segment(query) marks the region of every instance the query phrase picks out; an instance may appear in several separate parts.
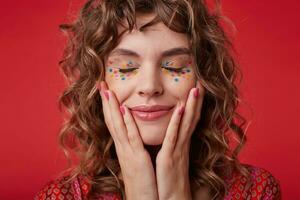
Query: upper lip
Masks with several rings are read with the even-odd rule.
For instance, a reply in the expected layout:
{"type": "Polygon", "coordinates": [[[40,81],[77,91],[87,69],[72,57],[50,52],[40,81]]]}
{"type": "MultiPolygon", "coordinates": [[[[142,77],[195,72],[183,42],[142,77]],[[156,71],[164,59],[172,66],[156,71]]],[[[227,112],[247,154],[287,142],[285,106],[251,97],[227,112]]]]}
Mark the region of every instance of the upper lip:
{"type": "Polygon", "coordinates": [[[149,112],[152,112],[165,110],[169,110],[174,106],[160,105],[139,105],[141,106],[136,106],[129,108],[133,111],[149,112]]]}

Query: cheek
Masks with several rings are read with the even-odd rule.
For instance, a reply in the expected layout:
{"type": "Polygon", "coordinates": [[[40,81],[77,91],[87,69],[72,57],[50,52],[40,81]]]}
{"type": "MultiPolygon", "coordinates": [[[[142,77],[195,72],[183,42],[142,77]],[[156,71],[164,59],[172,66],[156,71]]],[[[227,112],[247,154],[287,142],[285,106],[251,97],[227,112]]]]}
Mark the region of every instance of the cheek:
{"type": "Polygon", "coordinates": [[[187,69],[184,69],[180,72],[173,72],[166,69],[163,69],[163,75],[167,78],[173,83],[180,83],[189,82],[193,80],[193,75],[194,77],[192,70],[189,68],[185,68],[187,69]]]}
{"type": "Polygon", "coordinates": [[[133,77],[129,76],[124,76],[121,74],[117,72],[108,72],[109,69],[107,69],[105,76],[105,80],[109,89],[110,90],[114,93],[117,99],[120,104],[127,98],[132,91],[132,84],[130,80],[133,77]]]}
{"type": "Polygon", "coordinates": [[[182,101],[182,102],[186,100],[191,89],[196,86],[196,78],[193,72],[191,70],[189,73],[185,74],[178,74],[176,73],[172,75],[173,74],[166,74],[164,80],[164,84],[166,88],[169,92],[170,93],[180,101],[182,101]]]}

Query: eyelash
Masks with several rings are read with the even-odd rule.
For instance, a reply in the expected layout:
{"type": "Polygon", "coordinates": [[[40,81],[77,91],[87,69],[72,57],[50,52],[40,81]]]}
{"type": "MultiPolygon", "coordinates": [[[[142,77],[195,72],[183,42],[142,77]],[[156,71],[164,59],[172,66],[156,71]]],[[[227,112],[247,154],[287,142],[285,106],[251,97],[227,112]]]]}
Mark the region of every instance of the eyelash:
{"type": "Polygon", "coordinates": [[[165,69],[172,72],[179,73],[183,71],[183,68],[174,68],[166,67],[162,67],[165,69]]]}
{"type": "MultiPolygon", "coordinates": [[[[121,73],[125,73],[123,74],[133,72],[135,70],[139,68],[129,68],[123,69],[119,68],[119,72],[121,73]]],[[[163,67],[165,69],[172,72],[179,73],[183,71],[183,68],[177,68],[163,67]]]]}
{"type": "Polygon", "coordinates": [[[127,68],[123,69],[119,68],[119,72],[121,73],[125,73],[123,74],[127,73],[132,72],[137,69],[139,68],[127,68]]]}

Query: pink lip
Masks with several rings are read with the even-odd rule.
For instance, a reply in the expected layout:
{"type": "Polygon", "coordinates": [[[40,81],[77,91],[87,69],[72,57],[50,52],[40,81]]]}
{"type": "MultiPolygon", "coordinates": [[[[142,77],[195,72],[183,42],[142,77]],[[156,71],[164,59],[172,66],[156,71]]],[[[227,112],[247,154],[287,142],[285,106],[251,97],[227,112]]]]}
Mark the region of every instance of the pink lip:
{"type": "Polygon", "coordinates": [[[156,120],[165,115],[173,108],[173,106],[155,105],[149,106],[144,105],[140,106],[136,106],[131,108],[131,111],[133,115],[142,120],[147,121],[151,121],[156,120]]]}

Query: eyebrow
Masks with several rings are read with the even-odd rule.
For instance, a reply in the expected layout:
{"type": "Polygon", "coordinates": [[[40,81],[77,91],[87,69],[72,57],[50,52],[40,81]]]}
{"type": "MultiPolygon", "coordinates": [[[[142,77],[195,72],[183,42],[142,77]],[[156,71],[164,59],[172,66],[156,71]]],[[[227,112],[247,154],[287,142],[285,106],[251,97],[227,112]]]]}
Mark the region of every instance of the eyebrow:
{"type": "MultiPolygon", "coordinates": [[[[165,57],[179,55],[191,55],[191,50],[185,47],[175,47],[177,48],[172,48],[165,51],[160,55],[163,57],[165,57]]],[[[141,57],[139,54],[131,50],[122,48],[117,48],[111,52],[111,56],[114,55],[122,55],[126,56],[141,57]]]]}

